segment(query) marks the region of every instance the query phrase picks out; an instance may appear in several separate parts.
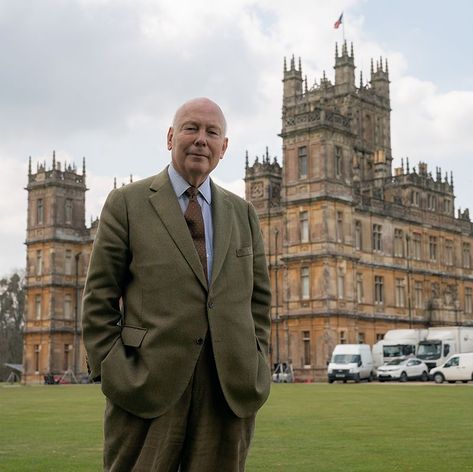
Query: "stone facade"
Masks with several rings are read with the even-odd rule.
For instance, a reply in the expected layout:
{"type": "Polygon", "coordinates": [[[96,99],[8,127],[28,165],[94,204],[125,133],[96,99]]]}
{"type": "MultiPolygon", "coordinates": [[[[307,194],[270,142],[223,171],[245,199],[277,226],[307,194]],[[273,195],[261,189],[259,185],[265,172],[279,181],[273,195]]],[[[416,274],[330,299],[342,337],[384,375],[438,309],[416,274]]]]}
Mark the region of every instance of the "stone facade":
{"type": "Polygon", "coordinates": [[[410,169],[408,160],[392,172],[390,120],[389,74],[387,61],[371,62],[371,79],[365,84],[360,73],[359,87],[355,85],[355,66],[353,49],[344,42],[340,51],[335,51],[335,80],[333,84],[324,75],[320,82],[309,89],[302,77],[301,61],[297,68],[293,57],[288,68],[284,63],[282,116],[283,166],[267,153],[252,164],[246,159],[246,198],[252,202],[260,217],[272,279],[274,298],[272,310],[273,325],[271,349],[272,362],[292,362],[297,380],[313,380],[326,377],[326,366],[335,344],[364,342],[373,345],[389,329],[443,325],[473,325],[473,278],[471,252],[473,245],[473,228],[467,210],[455,216],[453,176],[442,176],[439,168],[432,176],[424,162],[410,169]]]}
{"type": "Polygon", "coordinates": [[[58,163],[53,152],[52,168],[46,169],[46,163],[38,165],[36,173],[32,173],[30,157],[27,191],[28,195],[27,232],[26,243],[27,253],[26,276],[26,306],[23,361],[24,367],[23,383],[42,383],[46,375],[50,374],[68,381],[80,380],[85,377],[87,371],[83,346],[81,342],[80,314],[81,296],[97,222],[92,223],[90,227],[86,227],[85,219],[86,170],[84,161],[81,175],[74,166],[58,163]]]}

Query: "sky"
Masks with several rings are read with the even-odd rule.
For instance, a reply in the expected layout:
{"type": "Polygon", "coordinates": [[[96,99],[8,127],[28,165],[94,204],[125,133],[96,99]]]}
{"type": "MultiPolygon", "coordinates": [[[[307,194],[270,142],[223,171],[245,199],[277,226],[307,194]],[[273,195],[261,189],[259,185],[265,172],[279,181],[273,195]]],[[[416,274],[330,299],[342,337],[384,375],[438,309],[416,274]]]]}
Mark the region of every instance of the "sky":
{"type": "Polygon", "coordinates": [[[87,221],[98,215],[115,176],[119,184],[157,173],[170,161],[165,138],[176,107],[192,97],[207,96],[219,103],[227,116],[229,143],[227,153],[213,174],[216,181],[239,194],[245,193],[243,181],[246,150],[252,160],[268,146],[270,155],[281,159],[281,138],[282,75],[284,57],[299,56],[310,87],[324,73],[333,81],[335,42],[353,42],[357,77],[360,71],[368,79],[371,59],[388,59],[391,87],[393,167],[399,166],[402,158],[408,157],[412,168],[420,161],[427,162],[431,171],[453,172],[457,208],[473,208],[472,173],[468,172],[473,154],[473,65],[471,59],[473,3],[465,0],[446,2],[435,0],[192,0],[0,0],[0,229],[0,277],[25,266],[27,160],[31,155],[34,171],[39,161],[51,165],[53,149],[59,162],[75,163],[80,170],[85,156],[87,172],[87,221]],[[333,29],[333,25],[343,10],[343,28],[333,29]]]}

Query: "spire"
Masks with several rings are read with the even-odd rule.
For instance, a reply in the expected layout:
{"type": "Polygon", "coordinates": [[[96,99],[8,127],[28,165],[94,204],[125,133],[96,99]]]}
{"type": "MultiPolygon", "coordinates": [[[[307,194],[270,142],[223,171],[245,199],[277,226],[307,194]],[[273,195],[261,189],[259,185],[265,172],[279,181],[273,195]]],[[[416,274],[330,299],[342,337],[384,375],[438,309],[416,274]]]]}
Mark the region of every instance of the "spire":
{"type": "Polygon", "coordinates": [[[282,71],[286,72],[287,70],[287,65],[286,58],[284,55],[284,70],[282,71]]]}
{"type": "Polygon", "coordinates": [[[388,76],[389,74],[388,63],[388,59],[386,57],[385,62],[385,71],[388,76]]]}
{"type": "Polygon", "coordinates": [[[410,158],[406,157],[406,173],[409,174],[410,172],[409,159],[410,158]]]}
{"type": "Polygon", "coordinates": [[[132,174],[130,174],[129,183],[133,183],[133,178],[132,174]]]}
{"type": "Polygon", "coordinates": [[[453,173],[454,172],[450,171],[450,184],[452,187],[452,189],[454,184],[453,177],[453,173]]]}
{"type": "Polygon", "coordinates": [[[307,75],[305,75],[305,81],[304,79],[305,87],[305,93],[309,92],[308,91],[307,79],[307,75]]]}
{"type": "Polygon", "coordinates": [[[336,41],[335,46],[335,59],[339,58],[338,57],[338,44],[336,41]]]}
{"type": "Polygon", "coordinates": [[[299,70],[301,73],[302,69],[301,62],[301,58],[299,55],[299,70]]]}
{"type": "Polygon", "coordinates": [[[56,159],[55,152],[53,149],[52,164],[52,170],[55,170],[56,166],[56,159]]]}
{"type": "Polygon", "coordinates": [[[363,88],[363,74],[361,69],[360,72],[360,86],[359,84],[360,89],[363,88]]]}
{"type": "Polygon", "coordinates": [[[294,53],[291,58],[291,71],[295,70],[295,62],[294,53]]]}
{"type": "Polygon", "coordinates": [[[405,159],[401,158],[401,164],[402,174],[404,174],[404,160],[405,159]]]}
{"type": "Polygon", "coordinates": [[[351,54],[350,54],[353,59],[354,57],[354,53],[353,42],[351,42],[351,54]]]}
{"type": "Polygon", "coordinates": [[[374,65],[373,58],[371,58],[371,68],[370,73],[371,71],[371,77],[373,76],[374,72],[374,65]]]}
{"type": "Polygon", "coordinates": [[[29,158],[28,171],[28,175],[31,175],[32,173],[32,160],[30,155],[29,158]]]}
{"type": "Polygon", "coordinates": [[[266,158],[266,162],[269,164],[270,161],[269,154],[268,146],[266,146],[265,152],[266,158]]]}
{"type": "Polygon", "coordinates": [[[114,183],[113,188],[116,189],[117,187],[117,180],[115,176],[114,179],[114,183]]]}
{"type": "Polygon", "coordinates": [[[245,155],[245,169],[248,169],[249,167],[249,159],[248,150],[246,150],[245,155]]]}
{"type": "Polygon", "coordinates": [[[82,164],[82,174],[85,178],[86,172],[86,160],[84,155],[82,164]]]}

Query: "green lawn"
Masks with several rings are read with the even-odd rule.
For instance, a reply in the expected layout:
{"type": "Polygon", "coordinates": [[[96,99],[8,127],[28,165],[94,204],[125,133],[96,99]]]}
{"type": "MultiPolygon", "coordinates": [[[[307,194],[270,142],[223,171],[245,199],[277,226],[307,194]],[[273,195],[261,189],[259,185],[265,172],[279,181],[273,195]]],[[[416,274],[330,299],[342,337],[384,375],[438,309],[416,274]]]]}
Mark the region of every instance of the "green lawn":
{"type": "MultiPolygon", "coordinates": [[[[255,438],[247,465],[247,472],[269,471],[301,472],[412,471],[473,471],[473,385],[404,385],[374,384],[296,384],[274,385],[270,399],[258,416],[255,438]]],[[[103,398],[98,385],[30,386],[10,386],[0,383],[0,468],[1,472],[54,471],[101,471],[101,451],[103,398]]]]}

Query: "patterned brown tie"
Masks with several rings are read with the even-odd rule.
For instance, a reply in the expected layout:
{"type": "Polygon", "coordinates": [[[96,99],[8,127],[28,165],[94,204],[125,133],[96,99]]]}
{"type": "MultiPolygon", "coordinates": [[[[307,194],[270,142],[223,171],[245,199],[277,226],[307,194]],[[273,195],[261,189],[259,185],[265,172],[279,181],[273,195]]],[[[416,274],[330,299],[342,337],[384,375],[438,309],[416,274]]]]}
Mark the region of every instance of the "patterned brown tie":
{"type": "Polygon", "coordinates": [[[205,230],[201,207],[197,199],[198,191],[196,187],[191,186],[185,192],[189,199],[189,202],[186,210],[184,216],[194,243],[196,249],[205,273],[206,279],[208,278],[207,271],[207,262],[205,238],[205,230]]]}

